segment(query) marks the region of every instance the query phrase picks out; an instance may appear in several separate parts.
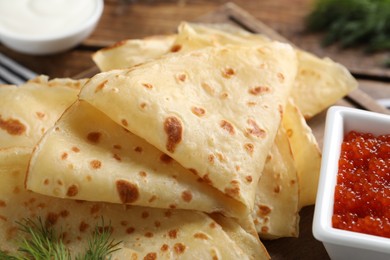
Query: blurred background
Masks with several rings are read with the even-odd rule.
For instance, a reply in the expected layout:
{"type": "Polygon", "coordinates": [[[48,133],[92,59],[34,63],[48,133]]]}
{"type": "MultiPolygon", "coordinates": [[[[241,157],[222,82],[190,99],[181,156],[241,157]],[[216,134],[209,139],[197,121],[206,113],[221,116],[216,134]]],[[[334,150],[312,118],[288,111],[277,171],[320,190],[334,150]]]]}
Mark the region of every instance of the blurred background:
{"type": "MultiPolygon", "coordinates": [[[[71,77],[94,66],[90,57],[92,53],[101,48],[109,46],[124,39],[139,38],[155,35],[173,33],[181,21],[199,21],[203,15],[214,12],[226,3],[231,2],[247,12],[256,19],[262,22],[302,49],[312,52],[322,57],[327,56],[345,65],[356,75],[363,78],[377,78],[388,81],[390,77],[390,69],[382,64],[387,60],[388,50],[374,53],[366,53],[364,47],[341,48],[336,44],[325,47],[322,44],[325,33],[307,31],[307,18],[314,10],[317,2],[337,2],[346,9],[350,13],[355,2],[383,1],[390,9],[390,0],[244,0],[235,0],[231,1],[219,0],[104,0],[105,4],[103,14],[94,32],[78,46],[69,51],[55,55],[35,56],[20,54],[0,44],[0,52],[8,56],[36,72],[40,74],[45,74],[51,77],[71,77]]],[[[390,10],[384,22],[389,28],[390,10]]],[[[318,15],[315,17],[330,17],[329,12],[324,15],[318,15]]]]}

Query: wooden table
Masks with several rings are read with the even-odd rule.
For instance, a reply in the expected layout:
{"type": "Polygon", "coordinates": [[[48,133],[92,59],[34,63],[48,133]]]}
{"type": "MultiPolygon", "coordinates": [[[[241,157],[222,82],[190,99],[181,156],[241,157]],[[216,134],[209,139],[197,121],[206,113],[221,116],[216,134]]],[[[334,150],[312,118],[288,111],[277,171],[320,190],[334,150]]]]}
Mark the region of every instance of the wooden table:
{"type": "MultiPolygon", "coordinates": [[[[80,45],[75,48],[64,53],[46,56],[32,56],[20,54],[0,45],[0,52],[5,54],[38,73],[48,75],[52,78],[57,77],[74,77],[81,74],[88,75],[88,71],[95,66],[91,58],[92,54],[99,49],[124,39],[137,38],[174,32],[178,24],[183,21],[226,19],[226,9],[233,8],[225,5],[228,1],[218,0],[214,1],[200,0],[187,1],[183,0],[172,1],[152,0],[106,0],[104,13],[94,33],[80,45]]],[[[304,30],[304,18],[310,12],[313,0],[259,0],[255,1],[243,0],[232,0],[239,8],[233,5],[236,12],[229,19],[249,30],[258,31],[256,20],[260,21],[300,48],[314,53],[320,56],[328,56],[348,67],[353,74],[358,78],[362,92],[357,93],[355,98],[366,103],[358,105],[364,108],[371,110],[379,109],[376,103],[372,103],[373,99],[390,98],[390,69],[386,69],[380,66],[384,54],[367,56],[359,49],[343,51],[334,46],[327,48],[321,48],[320,44],[321,34],[307,34],[304,30]],[[365,92],[370,95],[365,97],[365,92]]],[[[314,239],[311,232],[313,206],[304,208],[301,212],[300,238],[286,238],[264,242],[273,259],[329,259],[327,254],[322,244],[314,239]]]]}

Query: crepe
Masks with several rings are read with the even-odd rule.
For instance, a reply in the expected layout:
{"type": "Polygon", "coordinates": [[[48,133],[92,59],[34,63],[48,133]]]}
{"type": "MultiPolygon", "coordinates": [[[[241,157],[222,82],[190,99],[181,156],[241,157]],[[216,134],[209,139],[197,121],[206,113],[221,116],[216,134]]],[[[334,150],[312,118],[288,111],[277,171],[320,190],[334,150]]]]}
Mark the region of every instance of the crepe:
{"type": "MultiPolygon", "coordinates": [[[[322,59],[301,50],[296,49],[298,60],[298,74],[294,82],[294,86],[291,95],[300,112],[295,112],[301,114],[307,119],[311,118],[321,111],[335,102],[357,87],[357,83],[345,67],[326,58],[322,59]]],[[[175,41],[172,45],[177,52],[184,52],[209,46],[221,46],[229,44],[240,45],[252,45],[263,44],[272,40],[260,35],[248,33],[241,30],[233,31],[230,28],[229,31],[217,29],[210,26],[194,24],[182,23],[179,27],[179,32],[175,41]]],[[[299,167],[298,174],[302,180],[300,187],[300,207],[314,203],[315,194],[319,169],[319,163],[321,158],[317,144],[310,130],[300,116],[286,121],[290,121],[299,128],[303,129],[303,132],[295,131],[295,137],[291,139],[293,146],[293,152],[296,159],[296,167],[299,167]],[[308,141],[304,147],[301,146],[302,141],[308,141]]],[[[117,64],[119,68],[125,66],[125,64],[117,64]]],[[[102,60],[100,62],[104,63],[106,61],[102,60]]]]}
{"type": "Polygon", "coordinates": [[[197,210],[211,213],[220,212],[230,216],[241,217],[249,214],[248,209],[242,204],[228,197],[204,182],[200,182],[198,177],[188,170],[184,168],[166,154],[159,151],[144,140],[133,134],[114,122],[103,113],[84,101],[78,101],[68,109],[55,126],[50,129],[35,148],[29,166],[26,182],[27,189],[43,194],[51,196],[81,200],[111,202],[169,209],[173,208],[197,210]]]}
{"type": "MultiPolygon", "coordinates": [[[[294,102],[306,119],[311,118],[343,97],[353,90],[357,88],[358,84],[357,82],[346,68],[340,64],[335,62],[328,58],[321,59],[312,54],[299,49],[295,49],[298,60],[298,73],[294,83],[293,90],[291,96],[294,102]]],[[[214,46],[230,44],[239,45],[258,45],[272,41],[263,35],[247,33],[241,30],[234,32],[228,32],[202,25],[183,23],[179,27],[179,33],[173,46],[180,46],[180,51],[186,51],[201,48],[207,46],[214,46]]]]}
{"type": "MultiPolygon", "coordinates": [[[[328,58],[321,59],[313,55],[302,50],[296,49],[298,60],[298,72],[291,95],[303,115],[308,119],[314,116],[353,90],[357,88],[358,83],[344,66],[335,62],[328,58]]],[[[260,34],[254,34],[238,29],[234,30],[231,26],[216,25],[192,24],[184,22],[178,26],[178,33],[174,42],[170,45],[172,39],[166,40],[160,38],[160,53],[181,52],[203,48],[209,46],[221,46],[229,44],[245,46],[261,45],[272,41],[265,36],[260,34]]],[[[139,47],[133,48],[123,47],[119,45],[115,45],[110,49],[105,49],[98,51],[95,55],[102,58],[93,60],[104,71],[130,67],[149,59],[149,53],[155,54],[154,47],[149,48],[149,40],[137,40],[139,44],[143,46],[142,56],[145,55],[145,59],[139,59],[139,54],[132,54],[137,51],[139,47]],[[110,58],[116,54],[121,57],[127,57],[126,60],[121,58],[120,62],[113,63],[110,58]],[[134,56],[139,62],[128,61],[134,56]]],[[[159,56],[152,55],[156,58],[159,56]]]]}
{"type": "Polygon", "coordinates": [[[273,239],[283,237],[297,237],[299,232],[299,209],[298,205],[299,191],[299,185],[296,167],[287,134],[285,129],[282,126],[279,130],[275,140],[275,144],[269,152],[263,173],[259,181],[256,194],[255,207],[252,214],[257,231],[262,239],[273,239]]]}
{"type": "Polygon", "coordinates": [[[24,189],[24,176],[30,155],[31,149],[14,147],[14,148],[0,150],[0,214],[0,249],[7,252],[15,252],[18,247],[15,241],[19,235],[15,221],[19,221],[25,218],[35,219],[41,217],[47,225],[51,226],[62,234],[65,243],[74,256],[83,251],[87,242],[87,237],[91,235],[95,226],[101,225],[101,218],[111,225],[111,238],[120,243],[118,251],[114,252],[111,259],[252,259],[269,259],[268,255],[258,238],[247,232],[235,221],[221,216],[214,219],[199,211],[165,210],[133,206],[128,208],[122,205],[61,199],[45,196],[28,191],[24,189]],[[230,236],[232,229],[239,238],[230,236]]]}
{"type": "Polygon", "coordinates": [[[33,147],[46,130],[53,125],[67,107],[75,101],[82,84],[87,80],[57,79],[49,80],[44,76],[40,76],[18,87],[13,85],[2,85],[0,88],[0,148],[19,146],[33,147]]]}
{"type": "Polygon", "coordinates": [[[160,36],[154,36],[145,38],[141,40],[136,39],[132,40],[124,40],[119,42],[112,46],[100,50],[93,54],[92,58],[101,71],[107,71],[116,68],[125,68],[151,60],[159,57],[166,53],[171,48],[176,36],[174,35],[164,35],[160,36]]]}
{"type": "Polygon", "coordinates": [[[289,102],[286,108],[286,117],[283,117],[282,124],[287,134],[291,146],[291,150],[294,157],[294,163],[297,170],[299,185],[299,209],[305,206],[311,205],[315,203],[321,163],[321,153],[316,138],[315,138],[311,129],[307,124],[304,117],[298,108],[293,102],[289,102]]]}
{"type": "Polygon", "coordinates": [[[297,65],[295,53],[289,45],[278,43],[274,43],[262,46],[250,47],[228,46],[202,49],[182,54],[168,55],[162,58],[125,70],[116,70],[95,75],[84,87],[79,97],[105,113],[114,121],[145,140],[174,159],[184,167],[191,170],[205,181],[225,194],[243,203],[248,209],[252,209],[257,182],[261,174],[268,151],[272,144],[280,123],[282,112],[294,79],[297,65]]]}
{"type": "Polygon", "coordinates": [[[340,64],[334,62],[328,58],[321,59],[307,52],[297,50],[297,56],[299,61],[298,72],[294,87],[294,91],[292,91],[292,97],[296,105],[305,118],[308,119],[316,115],[346,95],[353,90],[357,88],[358,83],[346,68],[340,64]]]}

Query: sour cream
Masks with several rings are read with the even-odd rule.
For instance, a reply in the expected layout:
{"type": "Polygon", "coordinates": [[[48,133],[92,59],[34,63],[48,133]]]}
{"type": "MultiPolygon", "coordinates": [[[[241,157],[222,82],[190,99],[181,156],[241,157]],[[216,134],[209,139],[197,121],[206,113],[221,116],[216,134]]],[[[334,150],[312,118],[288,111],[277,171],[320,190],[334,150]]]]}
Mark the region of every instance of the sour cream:
{"type": "Polygon", "coordinates": [[[97,10],[98,0],[0,0],[0,31],[17,36],[22,37],[38,39],[52,38],[53,36],[71,33],[86,23],[97,10]]]}

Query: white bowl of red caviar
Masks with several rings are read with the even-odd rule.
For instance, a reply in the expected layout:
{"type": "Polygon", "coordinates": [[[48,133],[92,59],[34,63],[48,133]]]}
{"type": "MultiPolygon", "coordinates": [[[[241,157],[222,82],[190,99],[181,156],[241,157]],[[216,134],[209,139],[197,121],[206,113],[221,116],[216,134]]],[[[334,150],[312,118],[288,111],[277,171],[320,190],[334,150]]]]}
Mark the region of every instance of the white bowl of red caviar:
{"type": "Polygon", "coordinates": [[[315,238],[323,243],[331,259],[390,259],[390,115],[381,114],[347,107],[333,106],[327,112],[321,170],[313,222],[313,233],[315,238]]]}

